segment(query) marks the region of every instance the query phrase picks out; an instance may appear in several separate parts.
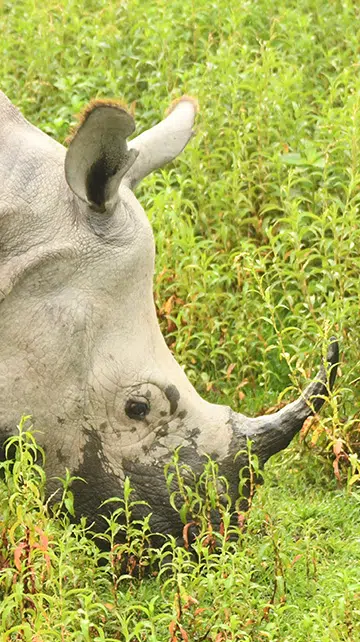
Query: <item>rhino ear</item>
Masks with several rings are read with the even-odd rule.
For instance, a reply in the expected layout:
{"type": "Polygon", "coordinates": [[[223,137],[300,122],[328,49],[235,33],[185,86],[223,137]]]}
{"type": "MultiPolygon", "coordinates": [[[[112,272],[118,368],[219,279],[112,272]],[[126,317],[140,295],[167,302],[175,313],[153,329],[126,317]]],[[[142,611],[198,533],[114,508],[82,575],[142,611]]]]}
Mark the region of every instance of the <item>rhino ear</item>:
{"type": "Polygon", "coordinates": [[[73,192],[93,209],[102,212],[106,211],[107,205],[116,195],[121,180],[136,159],[138,153],[135,149],[129,150],[125,139],[134,132],[135,126],[134,119],[121,104],[114,101],[97,101],[92,102],[81,117],[80,124],[71,138],[65,161],[65,175],[68,183],[73,192]]]}
{"type": "Polygon", "coordinates": [[[153,171],[171,161],[179,155],[191,138],[193,134],[192,128],[198,108],[198,104],[195,98],[188,96],[184,96],[173,103],[167,117],[154,127],[144,132],[129,143],[129,149],[138,151],[138,157],[124,178],[124,182],[133,189],[142,179],[153,171]]]}

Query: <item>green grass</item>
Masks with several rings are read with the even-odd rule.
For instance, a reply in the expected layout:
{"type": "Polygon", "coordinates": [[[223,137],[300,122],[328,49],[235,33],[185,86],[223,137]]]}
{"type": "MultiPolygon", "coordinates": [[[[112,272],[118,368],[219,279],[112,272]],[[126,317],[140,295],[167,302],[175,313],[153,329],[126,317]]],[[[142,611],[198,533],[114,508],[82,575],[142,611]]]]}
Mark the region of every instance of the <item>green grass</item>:
{"type": "Polygon", "coordinates": [[[224,529],[221,534],[212,530],[208,517],[214,479],[212,463],[206,466],[203,479],[209,491],[199,511],[201,531],[191,551],[177,547],[169,537],[159,549],[150,548],[148,521],[131,523],[131,486],[126,482],[124,496],[102,536],[110,545],[110,552],[99,552],[98,542],[84,522],[74,527],[68,515],[72,505],[71,492],[65,482],[63,496],[52,512],[45,502],[44,473],[35,462],[36,447],[33,436],[21,430],[20,437],[11,439],[16,445],[15,464],[3,464],[4,480],[0,484],[0,500],[4,516],[0,524],[0,610],[1,642],[12,640],[41,641],[166,641],[234,640],[243,641],[357,641],[360,624],[360,567],[358,563],[360,543],[360,494],[338,491],[318,462],[310,465],[309,457],[279,456],[267,475],[243,530],[230,526],[230,514],[226,506],[221,510],[224,529]],[[121,530],[124,536],[122,544],[116,544],[115,539],[121,530]],[[129,522],[125,530],[121,519],[124,515],[129,522]]]}
{"type": "MultiPolygon", "coordinates": [[[[14,492],[12,475],[1,489],[6,516],[1,529],[16,524],[9,540],[3,542],[0,560],[0,629],[3,640],[169,640],[171,623],[174,640],[255,640],[294,641],[359,640],[359,494],[349,491],[359,477],[359,390],[360,158],[360,4],[354,0],[278,0],[150,1],[50,0],[46,3],[1,1],[0,87],[33,123],[63,143],[76,113],[94,96],[121,96],[136,106],[137,133],[157,122],[172,99],[186,92],[197,96],[201,106],[196,135],[180,159],[143,182],[138,195],[152,222],[157,244],[155,296],[162,328],[171,349],[202,396],[254,415],[285,399],[293,398],[318,366],[326,338],[335,333],[341,341],[341,372],[332,400],[304,439],[268,467],[264,486],[258,491],[241,544],[232,550],[200,554],[200,561],[190,558],[187,551],[170,549],[174,572],[143,580],[116,579],[109,559],[98,567],[96,546],[64,517],[52,521],[44,508],[37,485],[25,496],[21,493],[8,514],[6,498],[14,492]],[[28,546],[36,566],[35,593],[22,546],[28,546]],[[337,487],[332,464],[339,462],[341,487],[337,487]],[[41,532],[53,542],[46,547],[41,532]]],[[[147,533],[135,533],[139,548],[147,533]]],[[[64,497],[70,510],[71,495],[64,497]]]]}

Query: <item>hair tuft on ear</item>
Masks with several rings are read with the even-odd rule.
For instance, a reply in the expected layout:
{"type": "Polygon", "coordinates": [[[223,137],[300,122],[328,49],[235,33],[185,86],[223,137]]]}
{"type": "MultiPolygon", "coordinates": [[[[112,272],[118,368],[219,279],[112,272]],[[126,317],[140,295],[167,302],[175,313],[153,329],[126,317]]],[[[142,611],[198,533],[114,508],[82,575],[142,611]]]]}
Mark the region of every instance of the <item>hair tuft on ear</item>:
{"type": "Polygon", "coordinates": [[[71,129],[68,135],[65,140],[65,144],[69,145],[82,125],[83,125],[95,109],[99,107],[113,107],[118,108],[128,113],[129,115],[134,116],[135,109],[132,109],[132,104],[129,108],[125,101],[121,99],[97,98],[91,100],[83,109],[82,111],[75,115],[77,122],[71,129]]]}
{"type": "Polygon", "coordinates": [[[190,95],[185,94],[178,98],[172,101],[172,102],[167,109],[165,113],[166,117],[170,115],[181,102],[188,102],[192,103],[193,106],[195,111],[195,114],[199,114],[200,108],[198,100],[194,97],[190,95]]]}

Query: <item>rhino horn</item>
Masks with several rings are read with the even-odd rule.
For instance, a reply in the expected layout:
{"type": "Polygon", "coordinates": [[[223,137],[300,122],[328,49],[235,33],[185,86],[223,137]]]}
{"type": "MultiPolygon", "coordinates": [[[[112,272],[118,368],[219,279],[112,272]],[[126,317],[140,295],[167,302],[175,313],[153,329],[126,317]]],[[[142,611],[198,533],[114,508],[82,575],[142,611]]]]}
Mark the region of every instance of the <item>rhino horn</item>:
{"type": "Polygon", "coordinates": [[[288,404],[283,408],[275,413],[254,418],[247,418],[243,425],[237,427],[236,414],[233,421],[235,437],[237,432],[239,438],[243,440],[244,436],[252,442],[253,451],[258,457],[262,465],[274,454],[287,447],[293,438],[303,426],[305,420],[319,411],[334,385],[339,359],[339,348],[337,340],[332,336],[327,354],[326,365],[322,365],[315,380],[309,385],[297,400],[288,404]]]}

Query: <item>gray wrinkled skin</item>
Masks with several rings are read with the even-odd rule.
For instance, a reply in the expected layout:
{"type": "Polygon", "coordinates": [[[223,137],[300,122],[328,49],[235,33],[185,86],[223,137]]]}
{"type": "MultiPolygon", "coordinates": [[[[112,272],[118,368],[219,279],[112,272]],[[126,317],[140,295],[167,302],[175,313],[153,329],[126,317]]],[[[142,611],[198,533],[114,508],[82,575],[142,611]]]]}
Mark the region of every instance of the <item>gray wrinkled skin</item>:
{"type": "MultiPolygon", "coordinates": [[[[51,478],[64,475],[65,467],[88,482],[77,486],[77,511],[95,519],[100,502],[108,497],[121,494],[123,477],[129,475],[139,497],[148,501],[153,512],[153,528],[162,532],[182,533],[178,517],[169,505],[162,469],[176,446],[183,446],[182,458],[198,471],[205,452],[218,460],[229,479],[235,499],[239,468],[246,463],[246,458],[234,460],[235,453],[244,447],[249,436],[262,464],[273,454],[286,447],[308,416],[320,408],[328,391],[327,374],[323,368],[301,398],[273,415],[250,419],[223,406],[210,404],[198,395],[169,351],[159,329],[152,293],[154,265],[154,238],[147,218],[132,189],[144,176],[177,156],[190,139],[195,113],[194,100],[184,97],[163,122],[126,144],[126,138],[135,130],[132,118],[118,106],[95,105],[74,137],[67,152],[65,148],[28,123],[0,91],[0,441],[15,432],[21,414],[32,414],[34,426],[42,432],[38,439],[46,448],[49,493],[57,486],[51,478]],[[145,417],[129,418],[127,408],[138,401],[149,410],[145,417]]],[[[330,367],[338,362],[337,344],[332,342],[328,356],[330,367]]],[[[330,387],[334,382],[336,367],[332,368],[330,387]]]]}

